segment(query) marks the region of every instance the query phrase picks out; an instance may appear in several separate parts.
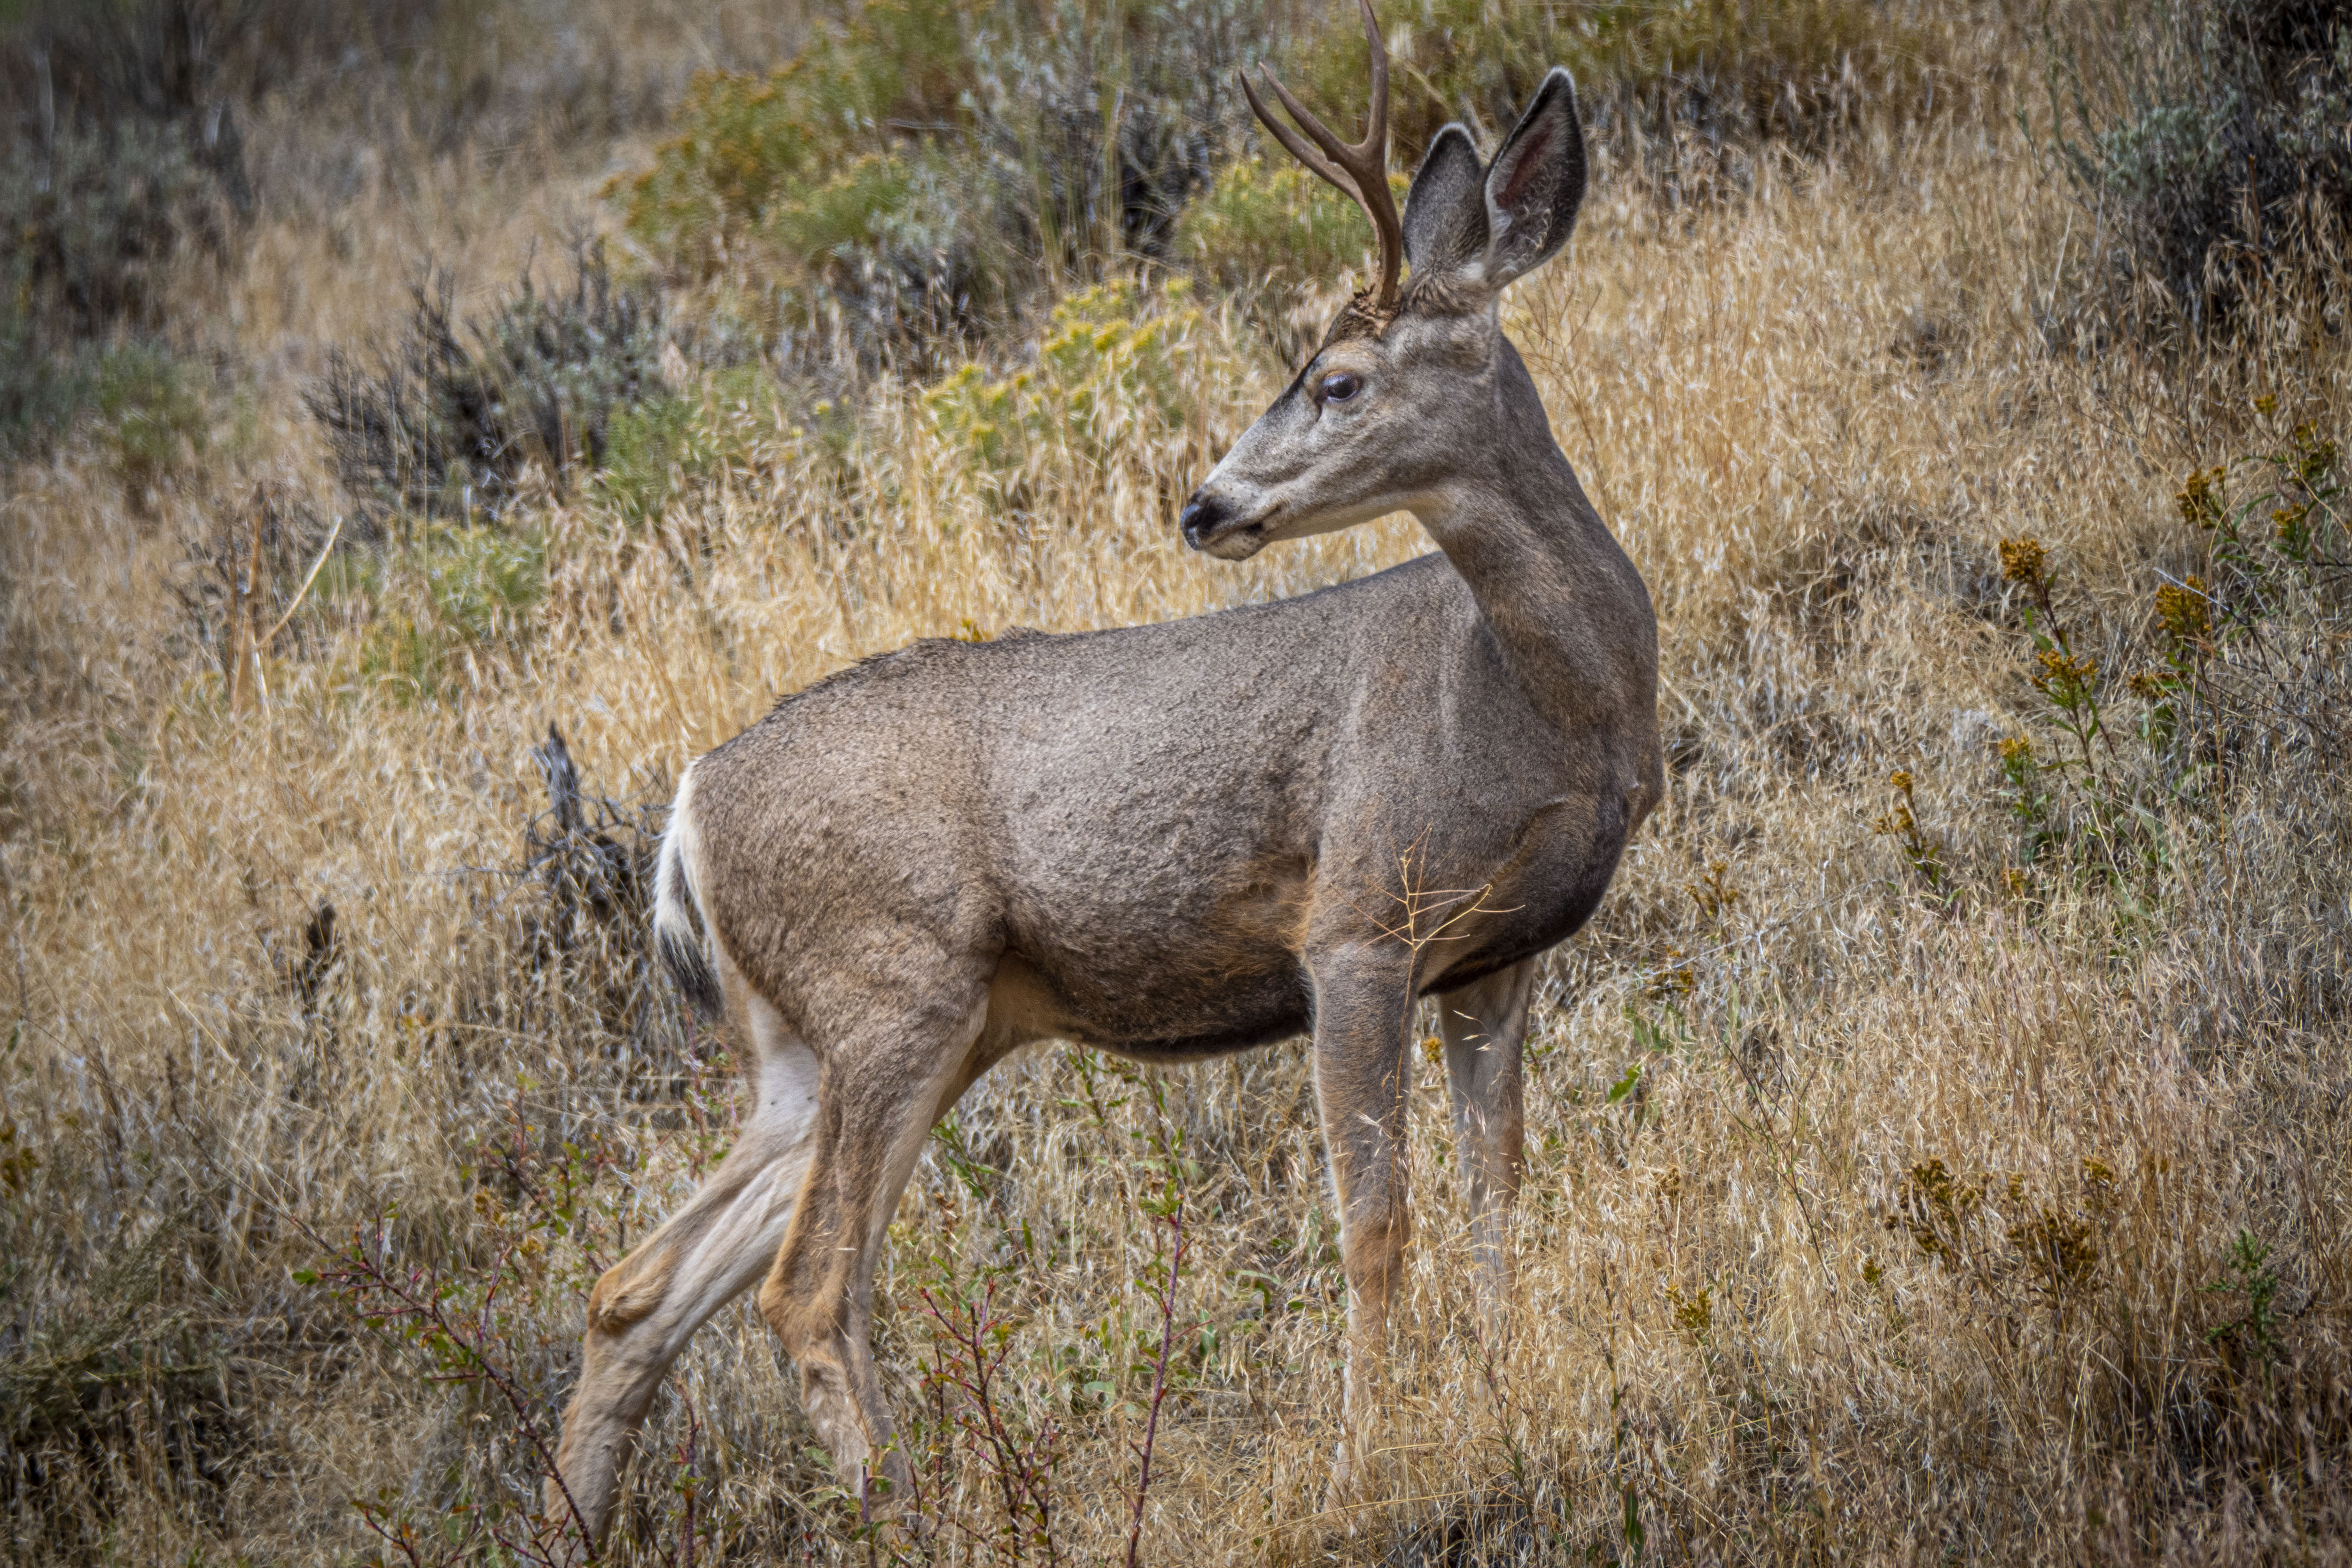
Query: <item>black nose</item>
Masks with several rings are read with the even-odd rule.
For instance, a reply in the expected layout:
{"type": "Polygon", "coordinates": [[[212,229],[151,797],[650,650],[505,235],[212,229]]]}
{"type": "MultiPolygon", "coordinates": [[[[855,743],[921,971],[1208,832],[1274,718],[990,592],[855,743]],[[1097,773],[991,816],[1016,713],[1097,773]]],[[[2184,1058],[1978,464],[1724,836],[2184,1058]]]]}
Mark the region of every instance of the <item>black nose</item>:
{"type": "Polygon", "coordinates": [[[1222,502],[1215,498],[1196,492],[1182,509],[1179,519],[1180,528],[1187,542],[1196,547],[1226,519],[1227,514],[1222,502]]]}

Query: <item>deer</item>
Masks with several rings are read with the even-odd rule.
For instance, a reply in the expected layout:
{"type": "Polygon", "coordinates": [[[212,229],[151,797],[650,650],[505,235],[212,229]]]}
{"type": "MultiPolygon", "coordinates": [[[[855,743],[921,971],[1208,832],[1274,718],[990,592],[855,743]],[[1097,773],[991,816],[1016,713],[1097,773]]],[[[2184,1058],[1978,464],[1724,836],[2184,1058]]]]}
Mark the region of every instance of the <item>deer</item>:
{"type": "Polygon", "coordinates": [[[597,1540],[611,1521],[625,1455],[666,1371],[701,1323],[748,1288],[797,1372],[803,1407],[839,1474],[882,1509],[908,1481],[870,1342],[876,1274],[888,1224],[932,1128],[992,1067],[1030,1043],[1060,1039],[1143,1064],[1186,1064],[1304,1035],[1341,1234],[1347,1317],[1338,1479],[1361,1468],[1379,1422],[1390,1308],[1410,1237],[1404,1150],[1417,1005],[1433,997],[1482,1301],[1507,1304],[1510,1215],[1522,1178],[1523,1056],[1538,958],[1584,925],[1665,785],[1656,718],[1656,620],[1644,581],[1583,492],[1498,312],[1503,291],[1563,249],[1585,193],[1588,159],[1573,81],[1555,66],[1490,160],[1459,122],[1430,141],[1399,215],[1387,176],[1389,58],[1370,0],[1360,0],[1371,58],[1366,132],[1344,143],[1261,66],[1287,124],[1241,79],[1252,110],[1295,158],[1360,204],[1378,241],[1378,277],[1349,299],[1297,374],[1190,494],[1176,522],[1188,546],[1232,562],[1285,542],[1409,511],[1436,548],[1393,568],[1296,597],[1120,629],[919,642],[815,681],[683,771],[656,862],[654,943],[688,1002],[748,1038],[749,1109],[737,1142],[695,1195],[595,1283],[547,1505],[597,1540]]]}

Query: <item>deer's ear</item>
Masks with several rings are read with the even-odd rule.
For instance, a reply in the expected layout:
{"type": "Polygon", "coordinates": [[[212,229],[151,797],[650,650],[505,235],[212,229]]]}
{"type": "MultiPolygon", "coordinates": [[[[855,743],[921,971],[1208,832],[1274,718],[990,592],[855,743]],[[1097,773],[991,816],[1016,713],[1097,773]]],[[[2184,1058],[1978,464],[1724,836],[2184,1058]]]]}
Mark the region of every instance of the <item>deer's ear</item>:
{"type": "Polygon", "coordinates": [[[1486,171],[1483,191],[1488,237],[1485,268],[1486,281],[1496,290],[1542,264],[1566,244],[1586,188],[1586,155],[1573,82],[1565,68],[1554,67],[1486,171]]]}
{"type": "Polygon", "coordinates": [[[1411,184],[1402,224],[1406,258],[1415,278],[1457,273],[1482,261],[1488,245],[1487,216],[1483,190],[1483,169],[1469,132],[1458,122],[1444,126],[1431,142],[1411,184]]]}

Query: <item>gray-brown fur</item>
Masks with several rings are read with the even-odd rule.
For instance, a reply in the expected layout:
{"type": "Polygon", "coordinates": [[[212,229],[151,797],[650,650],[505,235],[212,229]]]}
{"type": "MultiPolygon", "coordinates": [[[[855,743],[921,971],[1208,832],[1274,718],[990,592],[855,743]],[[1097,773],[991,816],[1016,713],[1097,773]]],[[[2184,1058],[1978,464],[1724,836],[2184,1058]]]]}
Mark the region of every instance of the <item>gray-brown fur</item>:
{"type": "Polygon", "coordinates": [[[619,1455],[667,1357],[750,1270],[713,1253],[713,1235],[779,1238],[760,1303],[801,1370],[811,1415],[846,1475],[872,1459],[891,1431],[867,1341],[873,1273],[888,1216],[929,1128],[992,1063],[1029,1040],[1061,1037],[1147,1061],[1181,1061],[1312,1031],[1318,1094],[1339,1197],[1350,1305],[1348,1424],[1360,1436],[1375,1417],[1387,1299],[1409,1228],[1401,1148],[1415,999],[1436,994],[1488,1298],[1507,1284],[1504,1222],[1519,1177],[1519,1061],[1534,957],[1583,923],[1663,785],[1654,714],[1655,623],[1643,582],[1584,497],[1496,311],[1500,289],[1565,243],[1584,178],[1572,89],[1557,70],[1488,170],[1453,127],[1424,159],[1402,226],[1414,277],[1385,327],[1338,331],[1184,509],[1187,540],[1221,557],[1410,509],[1441,552],[1305,597],[1175,622],[1089,634],[919,644],[821,681],[691,766],[663,853],[658,930],[688,989],[722,989],[762,1066],[755,1133],[692,1205],[600,1284],[581,1387],[566,1420],[562,1472],[599,1531],[609,1515],[619,1455]],[[767,1161],[800,1184],[783,1215],[767,1161]]]}

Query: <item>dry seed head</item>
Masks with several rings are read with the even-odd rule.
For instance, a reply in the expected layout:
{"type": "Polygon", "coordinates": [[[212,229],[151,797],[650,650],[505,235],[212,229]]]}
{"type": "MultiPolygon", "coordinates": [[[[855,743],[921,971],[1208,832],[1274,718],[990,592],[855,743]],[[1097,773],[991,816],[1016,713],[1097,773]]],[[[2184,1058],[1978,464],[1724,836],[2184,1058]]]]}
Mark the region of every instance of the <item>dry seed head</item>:
{"type": "Polygon", "coordinates": [[[2183,520],[2193,526],[2209,530],[2216,526],[2222,517],[2221,486],[2225,478],[2225,468],[2218,466],[2210,469],[2193,469],[2186,478],[2175,499],[2183,520]]]}
{"type": "Polygon", "coordinates": [[[2045,649],[2037,656],[2041,670],[2032,677],[2033,684],[2061,704],[2075,700],[2089,689],[2096,676],[2096,660],[2090,657],[2072,657],[2058,649],[2045,649]]]}
{"type": "Polygon", "coordinates": [[[2038,539],[2028,537],[2023,539],[2000,541],[1999,550],[2004,580],[2031,586],[2039,585],[2044,581],[2046,560],[2044,548],[2038,539]]]}
{"type": "Polygon", "coordinates": [[[1694,1343],[1701,1342],[1711,1327],[1711,1288],[1703,1288],[1693,1297],[1685,1297],[1675,1287],[1669,1285],[1664,1289],[1677,1329],[1694,1343]]]}
{"type": "Polygon", "coordinates": [[[1957,1214],[1972,1210],[1981,1201],[1982,1189],[1975,1184],[1963,1183],[1953,1175],[1940,1158],[1932,1158],[1914,1165],[1908,1173],[1909,1184],[1920,1196],[1939,1208],[1957,1214]]]}
{"type": "Polygon", "coordinates": [[[1982,1187],[1955,1179],[1941,1159],[1930,1159],[1912,1166],[1898,1191],[1900,1212],[1883,1217],[1885,1228],[1906,1230],[1921,1251],[1948,1263],[1955,1258],[1954,1244],[1983,1198],[1982,1187]]]}
{"type": "Polygon", "coordinates": [[[1686,956],[1680,949],[1671,947],[1666,950],[1664,968],[1652,980],[1645,989],[1651,1000],[1671,1002],[1688,995],[1696,990],[1696,979],[1686,956]]]}
{"type": "Polygon", "coordinates": [[[2184,644],[2208,637],[2210,630],[2210,618],[2204,580],[2192,574],[2183,584],[2160,584],[2155,596],[2158,621],[2176,642],[2184,644]]]}
{"type": "Polygon", "coordinates": [[[2314,488],[2334,468],[2339,454],[2336,442],[2319,439],[2315,426],[2307,423],[2298,427],[2294,437],[2300,458],[2297,472],[2299,479],[2306,489],[2314,488]]]}
{"type": "Polygon", "coordinates": [[[2085,1285],[2099,1258],[2099,1249],[2093,1239],[2094,1226],[2090,1220],[2043,1207],[2035,1217],[2007,1228],[2007,1237],[2025,1259],[2037,1285],[2053,1299],[2064,1297],[2085,1285]]]}
{"type": "Polygon", "coordinates": [[[1740,898],[1740,889],[1727,883],[1728,867],[1727,861],[1709,862],[1706,873],[1696,882],[1686,884],[1686,889],[1698,905],[1703,915],[1712,919],[1721,916],[1735,905],[1740,898]]]}
{"type": "Polygon", "coordinates": [[[1689,995],[1696,990],[1696,978],[1687,967],[1678,967],[1664,972],[1649,988],[1651,998],[1659,1001],[1675,1001],[1689,995]]]}

